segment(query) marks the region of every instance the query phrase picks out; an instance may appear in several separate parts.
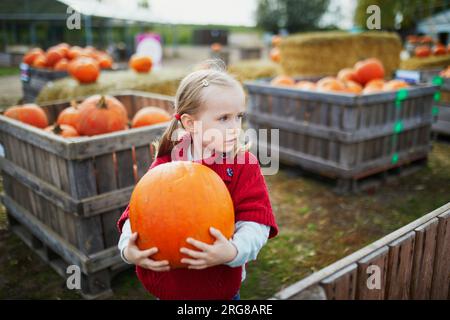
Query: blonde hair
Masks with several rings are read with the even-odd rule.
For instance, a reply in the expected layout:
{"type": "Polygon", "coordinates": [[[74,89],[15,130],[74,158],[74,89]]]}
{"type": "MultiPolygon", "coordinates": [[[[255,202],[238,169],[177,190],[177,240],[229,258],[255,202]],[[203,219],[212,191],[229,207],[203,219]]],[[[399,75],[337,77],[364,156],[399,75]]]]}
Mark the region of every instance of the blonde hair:
{"type": "MultiPolygon", "coordinates": [[[[230,87],[237,86],[242,89],[241,83],[232,76],[226,72],[225,65],[221,60],[208,60],[198,65],[196,70],[183,78],[176,92],[174,106],[176,111],[180,116],[184,114],[194,115],[198,113],[204,104],[202,89],[206,86],[214,85],[224,87],[230,87]]],[[[155,156],[162,156],[170,153],[177,143],[176,139],[172,139],[174,134],[182,125],[180,121],[174,117],[160,139],[154,143],[156,152],[155,156]]],[[[241,145],[237,143],[232,153],[233,159],[238,152],[248,150],[250,145],[246,144],[241,145]]]]}

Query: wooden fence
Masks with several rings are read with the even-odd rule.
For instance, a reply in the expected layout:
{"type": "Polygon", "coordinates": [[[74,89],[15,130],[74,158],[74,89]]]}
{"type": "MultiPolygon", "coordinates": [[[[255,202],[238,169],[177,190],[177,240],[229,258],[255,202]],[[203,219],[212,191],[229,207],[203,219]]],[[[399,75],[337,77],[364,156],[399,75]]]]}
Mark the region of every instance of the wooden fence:
{"type": "Polygon", "coordinates": [[[399,229],[371,244],[278,292],[272,299],[320,299],[335,300],[402,299],[450,299],[450,202],[443,206],[399,229]]]}

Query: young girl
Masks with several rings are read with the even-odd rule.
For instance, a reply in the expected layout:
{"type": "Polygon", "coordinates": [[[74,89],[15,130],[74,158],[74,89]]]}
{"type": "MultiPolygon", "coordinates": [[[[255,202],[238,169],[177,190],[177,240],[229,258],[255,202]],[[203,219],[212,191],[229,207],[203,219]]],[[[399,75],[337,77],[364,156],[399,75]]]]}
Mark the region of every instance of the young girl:
{"type": "Polygon", "coordinates": [[[248,261],[255,260],[259,252],[268,239],[277,235],[278,230],[272,210],[265,181],[256,157],[240,145],[238,138],[241,128],[242,117],[245,110],[245,94],[239,82],[222,70],[210,67],[193,72],[182,80],[176,94],[174,118],[159,141],[157,155],[149,170],[161,164],[172,161],[194,161],[207,166],[213,170],[223,179],[232,197],[235,214],[235,232],[232,239],[226,239],[219,230],[211,228],[210,233],[217,240],[211,245],[189,238],[185,240],[198,250],[183,248],[179,249],[186,257],[180,261],[188,266],[183,269],[170,269],[168,262],[151,260],[151,256],[157,252],[158,247],[140,251],[136,244],[138,233],[132,234],[129,219],[129,207],[125,210],[118,222],[118,227],[121,234],[118,246],[124,261],[130,264],[135,264],[138,277],[148,291],[160,299],[239,299],[239,291],[241,283],[245,278],[245,265],[248,261]],[[184,133],[181,138],[176,136],[180,129],[184,133]]]}

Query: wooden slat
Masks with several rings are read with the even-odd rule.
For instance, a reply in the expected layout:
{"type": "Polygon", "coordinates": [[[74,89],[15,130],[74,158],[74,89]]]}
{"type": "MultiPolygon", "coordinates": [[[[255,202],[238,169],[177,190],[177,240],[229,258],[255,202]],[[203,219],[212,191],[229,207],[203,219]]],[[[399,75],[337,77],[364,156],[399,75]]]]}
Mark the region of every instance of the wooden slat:
{"type": "Polygon", "coordinates": [[[148,170],[151,164],[151,157],[149,144],[144,146],[135,148],[135,153],[137,169],[137,179],[139,180],[148,170]]]}
{"type": "Polygon", "coordinates": [[[431,290],[433,271],[433,267],[435,255],[436,242],[438,219],[435,218],[430,221],[422,225],[415,229],[416,235],[416,241],[414,253],[414,261],[412,274],[411,293],[411,299],[429,299],[431,290]]]}
{"type": "Polygon", "coordinates": [[[320,282],[326,293],[327,300],[354,300],[356,295],[357,275],[357,264],[352,264],[347,267],[326,278],[320,282]]]}
{"type": "Polygon", "coordinates": [[[133,169],[133,164],[132,153],[131,149],[116,152],[118,171],[117,184],[119,188],[129,187],[135,184],[133,169]]]}
{"type": "Polygon", "coordinates": [[[412,269],[414,253],[415,237],[415,232],[411,232],[389,244],[389,250],[388,273],[387,278],[386,299],[408,299],[410,290],[412,269]]]}
{"type": "Polygon", "coordinates": [[[358,261],[358,281],[357,288],[356,299],[361,300],[380,300],[384,299],[387,273],[388,251],[390,250],[385,246],[381,248],[374,251],[370,254],[362,259],[358,261]],[[369,266],[375,266],[379,267],[380,273],[380,288],[369,288],[367,282],[371,274],[367,272],[369,266]]]}
{"type": "Polygon", "coordinates": [[[450,209],[449,211],[438,216],[437,245],[436,244],[435,260],[433,274],[431,293],[431,299],[439,299],[441,300],[450,299],[450,209]]]}

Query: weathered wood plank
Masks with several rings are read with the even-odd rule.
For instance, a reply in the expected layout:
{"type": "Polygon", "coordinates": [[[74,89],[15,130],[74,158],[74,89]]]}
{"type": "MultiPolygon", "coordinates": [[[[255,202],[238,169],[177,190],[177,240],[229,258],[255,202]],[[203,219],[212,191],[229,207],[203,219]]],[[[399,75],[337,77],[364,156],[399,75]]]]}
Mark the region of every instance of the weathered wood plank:
{"type": "Polygon", "coordinates": [[[450,210],[438,216],[437,244],[436,248],[431,293],[431,299],[437,299],[441,300],[450,299],[450,250],[450,210]]]}
{"type": "Polygon", "coordinates": [[[354,300],[356,295],[357,275],[357,264],[352,264],[330,276],[326,278],[320,282],[326,293],[327,300],[354,300]]]}
{"type": "Polygon", "coordinates": [[[415,239],[415,232],[411,232],[389,244],[389,253],[387,282],[386,293],[386,299],[408,299],[410,290],[412,267],[413,263],[415,239]]]}
{"type": "Polygon", "coordinates": [[[420,226],[415,229],[416,237],[416,241],[414,253],[414,261],[412,274],[411,291],[411,299],[429,299],[430,297],[432,281],[434,260],[435,259],[436,239],[437,233],[438,219],[436,218],[420,226]]]}

